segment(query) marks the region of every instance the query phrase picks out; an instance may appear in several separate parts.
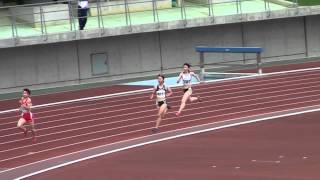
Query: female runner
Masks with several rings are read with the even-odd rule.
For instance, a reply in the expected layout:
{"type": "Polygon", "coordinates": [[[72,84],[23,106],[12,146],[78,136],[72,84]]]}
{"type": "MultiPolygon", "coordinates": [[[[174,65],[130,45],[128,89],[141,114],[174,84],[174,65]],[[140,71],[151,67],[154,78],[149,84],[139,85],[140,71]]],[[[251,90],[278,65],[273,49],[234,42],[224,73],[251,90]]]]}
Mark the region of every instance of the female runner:
{"type": "Polygon", "coordinates": [[[181,79],[183,83],[183,90],[184,94],[182,98],[180,107],[178,112],[176,112],[176,116],[180,116],[183,109],[185,108],[187,100],[188,100],[191,102],[197,101],[199,102],[201,101],[200,96],[196,97],[192,97],[192,82],[191,84],[192,77],[195,77],[200,83],[200,79],[199,76],[190,70],[191,65],[187,63],[184,63],[183,67],[183,71],[180,74],[178,78],[177,83],[180,83],[181,79]]]}
{"type": "Polygon", "coordinates": [[[158,129],[161,121],[164,117],[168,109],[170,109],[171,108],[167,105],[166,98],[172,95],[172,91],[170,87],[165,86],[164,81],[165,77],[163,75],[159,74],[158,77],[158,85],[154,87],[153,91],[150,97],[150,99],[153,99],[155,93],[156,95],[156,103],[158,110],[158,119],[157,117],[155,128],[152,129],[153,134],[154,133],[158,132],[158,129]]]}
{"type": "Polygon", "coordinates": [[[32,136],[33,134],[32,142],[35,143],[36,143],[35,129],[35,126],[31,111],[32,104],[30,96],[31,95],[31,91],[28,89],[24,89],[23,91],[23,95],[20,100],[19,103],[20,103],[20,107],[19,109],[21,112],[21,116],[19,120],[18,119],[17,127],[21,130],[23,131],[25,137],[27,137],[28,130],[27,129],[24,125],[27,123],[30,124],[31,128],[32,136]]]}

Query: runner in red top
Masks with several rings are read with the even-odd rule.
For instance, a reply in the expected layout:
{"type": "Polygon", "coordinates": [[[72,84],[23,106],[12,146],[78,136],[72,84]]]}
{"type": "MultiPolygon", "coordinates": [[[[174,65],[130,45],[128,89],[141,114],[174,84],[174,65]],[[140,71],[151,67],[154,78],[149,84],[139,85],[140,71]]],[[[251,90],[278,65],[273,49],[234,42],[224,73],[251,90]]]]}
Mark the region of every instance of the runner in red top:
{"type": "Polygon", "coordinates": [[[30,96],[31,92],[29,89],[24,89],[23,91],[23,95],[20,100],[19,103],[20,103],[20,107],[19,109],[21,112],[21,116],[19,120],[18,119],[17,127],[23,131],[24,132],[24,136],[27,137],[28,130],[24,125],[27,123],[29,123],[31,127],[31,131],[33,136],[32,141],[34,143],[36,143],[35,128],[35,126],[31,111],[32,104],[30,96]]]}

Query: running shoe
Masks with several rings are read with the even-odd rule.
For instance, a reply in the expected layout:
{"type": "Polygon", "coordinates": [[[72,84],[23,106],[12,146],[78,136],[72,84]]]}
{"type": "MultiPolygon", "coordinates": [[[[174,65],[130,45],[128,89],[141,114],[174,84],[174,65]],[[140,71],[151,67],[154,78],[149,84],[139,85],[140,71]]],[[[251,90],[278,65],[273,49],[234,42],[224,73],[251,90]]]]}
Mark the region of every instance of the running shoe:
{"type": "Polygon", "coordinates": [[[160,130],[157,128],[153,128],[152,131],[152,133],[156,133],[160,130]]]}
{"type": "Polygon", "coordinates": [[[201,100],[200,96],[197,96],[198,100],[198,102],[202,102],[202,98],[201,100]]]}
{"type": "Polygon", "coordinates": [[[37,141],[36,137],[33,137],[32,140],[32,144],[36,144],[37,142],[37,141]]]}
{"type": "Polygon", "coordinates": [[[24,133],[24,137],[27,137],[28,133],[28,132],[27,128],[23,133],[24,133]]]}

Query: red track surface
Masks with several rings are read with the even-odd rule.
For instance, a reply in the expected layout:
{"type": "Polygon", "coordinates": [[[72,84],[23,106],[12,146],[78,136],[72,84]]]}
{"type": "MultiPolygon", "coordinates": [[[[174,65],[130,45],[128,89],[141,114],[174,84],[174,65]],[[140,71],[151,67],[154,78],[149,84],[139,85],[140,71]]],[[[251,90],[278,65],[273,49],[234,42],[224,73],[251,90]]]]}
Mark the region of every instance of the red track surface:
{"type": "MultiPolygon", "coordinates": [[[[16,129],[17,114],[11,113],[0,115],[0,168],[10,168],[56,156],[110,143],[142,136],[149,135],[152,127],[156,118],[156,112],[154,101],[148,99],[150,93],[143,93],[97,100],[91,101],[84,101],[56,106],[40,108],[33,110],[37,125],[39,142],[35,145],[32,145],[30,139],[24,139],[22,133],[16,129]]],[[[166,131],[234,118],[247,116],[320,104],[320,70],[262,77],[199,85],[195,87],[195,94],[203,96],[204,102],[189,104],[181,117],[177,119],[174,115],[174,111],[177,110],[181,99],[181,90],[174,89],[174,96],[168,99],[173,108],[162,123],[161,131],[166,131]]],[[[53,102],[58,99],[52,100],[46,96],[42,96],[48,102],[53,102]]],[[[71,97],[81,97],[74,95],[71,97]]]]}
{"type": "Polygon", "coordinates": [[[320,112],[314,112],[305,114],[271,120],[272,121],[262,122],[223,129],[154,144],[93,159],[61,168],[29,178],[33,180],[42,179],[50,180],[61,179],[80,179],[137,180],[141,179],[164,180],[174,179],[179,180],[211,179],[226,180],[234,179],[239,180],[313,180],[319,179],[320,175],[320,147],[318,142],[320,141],[320,123],[318,117],[320,117],[320,112]]]}
{"type": "MultiPolygon", "coordinates": [[[[311,68],[319,67],[320,66],[320,62],[319,61],[315,61],[313,62],[303,63],[287,65],[279,65],[268,67],[263,67],[263,73],[277,72],[282,71],[286,71],[302,69],[311,68]]],[[[257,71],[258,70],[250,69],[248,70],[242,70],[238,72],[249,73],[256,73],[257,71]]]]}
{"type": "MultiPolygon", "coordinates": [[[[74,91],[70,91],[57,93],[49,94],[45,95],[33,96],[32,100],[35,105],[51,103],[76,99],[89,97],[102,95],[109,94],[117,93],[121,92],[137,90],[141,89],[145,89],[147,87],[141,86],[132,86],[120,85],[116,85],[114,86],[110,86],[94,88],[82,90],[74,91]]],[[[17,104],[19,96],[17,99],[7,100],[4,101],[0,101],[0,111],[17,108],[18,102],[17,104]]]]}

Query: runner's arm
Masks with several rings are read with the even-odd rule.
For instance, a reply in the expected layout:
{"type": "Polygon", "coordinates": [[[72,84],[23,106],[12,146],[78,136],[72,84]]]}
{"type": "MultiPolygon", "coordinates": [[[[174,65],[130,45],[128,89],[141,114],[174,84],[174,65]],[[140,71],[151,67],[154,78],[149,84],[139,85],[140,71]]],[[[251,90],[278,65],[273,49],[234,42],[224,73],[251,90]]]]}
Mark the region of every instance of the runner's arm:
{"type": "Polygon", "coordinates": [[[156,87],[154,87],[152,93],[150,97],[150,99],[153,99],[154,95],[156,91],[156,87]]]}
{"type": "Polygon", "coordinates": [[[182,73],[180,73],[177,81],[177,84],[179,84],[182,77],[182,73]]]}
{"type": "Polygon", "coordinates": [[[168,97],[172,95],[173,93],[172,89],[169,87],[168,86],[168,91],[167,95],[168,97]]]}
{"type": "Polygon", "coordinates": [[[198,82],[202,82],[201,81],[198,75],[193,72],[191,73],[193,74],[190,74],[196,78],[198,82]]]}

